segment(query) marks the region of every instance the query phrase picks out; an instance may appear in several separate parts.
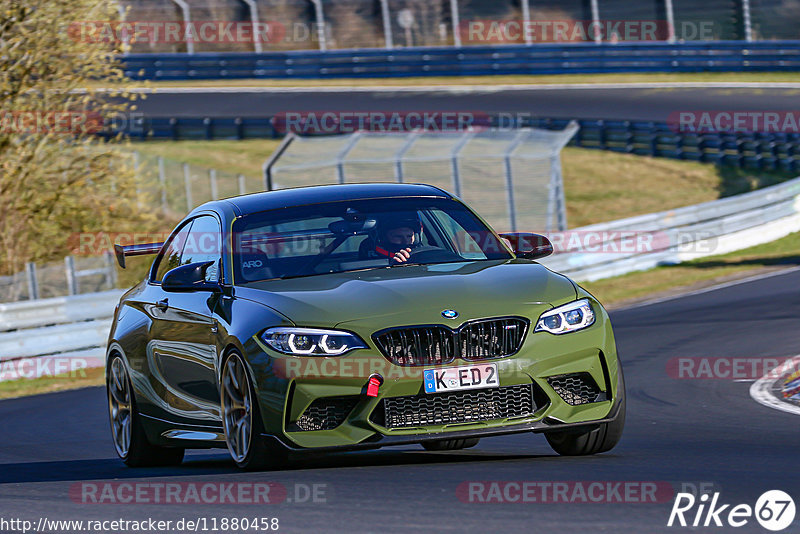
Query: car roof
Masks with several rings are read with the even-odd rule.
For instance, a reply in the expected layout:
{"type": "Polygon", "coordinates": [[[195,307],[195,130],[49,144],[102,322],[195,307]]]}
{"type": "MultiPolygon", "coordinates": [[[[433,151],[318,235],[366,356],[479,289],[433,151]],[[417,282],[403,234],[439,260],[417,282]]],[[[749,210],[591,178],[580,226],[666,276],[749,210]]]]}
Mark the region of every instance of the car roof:
{"type": "MultiPolygon", "coordinates": [[[[428,197],[453,198],[450,194],[436,187],[424,184],[390,183],[363,183],[357,184],[328,185],[282,189],[273,191],[256,193],[229,198],[222,201],[229,204],[234,210],[239,215],[281,208],[329,202],[394,197],[428,197]]],[[[211,206],[205,205],[196,210],[207,209],[211,206]]]]}

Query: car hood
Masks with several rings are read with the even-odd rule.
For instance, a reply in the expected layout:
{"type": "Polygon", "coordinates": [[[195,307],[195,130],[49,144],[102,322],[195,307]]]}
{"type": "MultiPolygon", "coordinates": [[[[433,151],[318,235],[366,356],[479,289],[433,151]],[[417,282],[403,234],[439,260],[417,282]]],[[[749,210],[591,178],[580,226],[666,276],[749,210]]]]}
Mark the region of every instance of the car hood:
{"type": "Polygon", "coordinates": [[[576,288],[569,279],[529,260],[503,260],[424,265],[413,265],[258,282],[236,288],[236,296],[265,304],[286,316],[298,326],[331,327],[355,321],[362,323],[366,321],[375,329],[406,324],[447,324],[455,326],[471,319],[510,315],[521,315],[533,318],[550,307],[576,299],[576,288]],[[443,319],[442,310],[455,310],[460,315],[454,320],[443,319]]]}

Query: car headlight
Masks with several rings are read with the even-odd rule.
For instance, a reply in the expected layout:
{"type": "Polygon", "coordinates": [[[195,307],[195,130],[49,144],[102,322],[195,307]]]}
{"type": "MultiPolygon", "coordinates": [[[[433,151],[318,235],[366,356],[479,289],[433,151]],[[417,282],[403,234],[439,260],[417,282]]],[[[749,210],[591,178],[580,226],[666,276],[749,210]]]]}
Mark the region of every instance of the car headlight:
{"type": "Polygon", "coordinates": [[[591,326],[595,321],[595,313],[588,299],[577,300],[544,313],[540,316],[535,328],[534,332],[545,331],[554,334],[562,334],[577,331],[591,326]]]}
{"type": "Polygon", "coordinates": [[[356,349],[368,348],[366,344],[355,335],[348,332],[333,330],[285,327],[267,329],[261,336],[264,342],[273,349],[284,354],[314,356],[335,356],[344,354],[349,351],[356,349]]]}

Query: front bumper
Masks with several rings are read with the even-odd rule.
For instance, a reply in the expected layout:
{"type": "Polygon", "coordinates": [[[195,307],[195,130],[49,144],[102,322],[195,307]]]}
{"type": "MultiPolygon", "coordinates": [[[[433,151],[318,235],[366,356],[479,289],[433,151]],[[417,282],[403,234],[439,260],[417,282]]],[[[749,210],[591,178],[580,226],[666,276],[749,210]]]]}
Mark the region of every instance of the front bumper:
{"type": "Polygon", "coordinates": [[[436,433],[430,432],[422,434],[402,435],[390,435],[376,434],[364,441],[348,445],[326,446],[310,448],[306,447],[299,447],[293,442],[288,440],[285,435],[262,434],[261,438],[273,446],[277,445],[292,451],[307,451],[312,450],[316,452],[364,450],[376,449],[388,446],[395,446],[420,443],[426,441],[445,439],[481,438],[529,432],[538,433],[562,430],[572,430],[578,432],[584,432],[592,430],[601,424],[614,422],[620,415],[620,409],[625,392],[621,392],[619,397],[614,401],[610,411],[604,418],[585,422],[565,423],[548,417],[535,421],[518,424],[509,424],[486,428],[478,428],[466,430],[453,430],[436,433]]]}
{"type": "MultiPolygon", "coordinates": [[[[254,338],[258,350],[251,353],[250,362],[255,376],[266,439],[275,441],[292,450],[321,450],[366,449],[441,439],[454,439],[567,429],[590,429],[593,425],[614,421],[624,392],[619,389],[617,355],[611,326],[605,311],[598,305],[597,319],[594,325],[582,331],[557,336],[544,332],[529,332],[521,350],[513,356],[490,361],[497,364],[500,386],[532,385],[535,406],[531,413],[520,417],[503,417],[486,420],[392,428],[375,416],[385,398],[424,396],[423,369],[438,367],[401,367],[392,364],[375,349],[358,350],[339,358],[288,357],[274,353],[254,338]],[[343,420],[333,428],[319,430],[299,428],[298,422],[316,400],[333,399],[352,399],[343,420]],[[602,392],[595,401],[576,405],[566,401],[549,382],[549,377],[587,373],[602,392]],[[367,380],[374,373],[381,374],[384,379],[376,398],[366,396],[367,380]]],[[[441,367],[472,365],[477,363],[457,360],[441,367]]]]}

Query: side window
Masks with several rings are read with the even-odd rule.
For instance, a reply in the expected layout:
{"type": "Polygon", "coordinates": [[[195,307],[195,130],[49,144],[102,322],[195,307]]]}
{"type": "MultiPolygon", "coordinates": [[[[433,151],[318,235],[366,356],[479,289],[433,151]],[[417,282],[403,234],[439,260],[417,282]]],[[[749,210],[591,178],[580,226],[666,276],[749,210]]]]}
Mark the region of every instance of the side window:
{"type": "Polygon", "coordinates": [[[164,252],[157,260],[159,262],[156,266],[153,282],[161,282],[164,275],[170,270],[181,265],[181,255],[185,244],[190,233],[190,229],[192,226],[191,222],[184,226],[171,236],[164,252]]]}
{"type": "Polygon", "coordinates": [[[206,281],[211,282],[219,281],[221,258],[221,230],[217,219],[211,216],[201,216],[196,218],[187,237],[181,258],[181,264],[185,264],[210,261],[215,263],[206,270],[206,281]]]}

